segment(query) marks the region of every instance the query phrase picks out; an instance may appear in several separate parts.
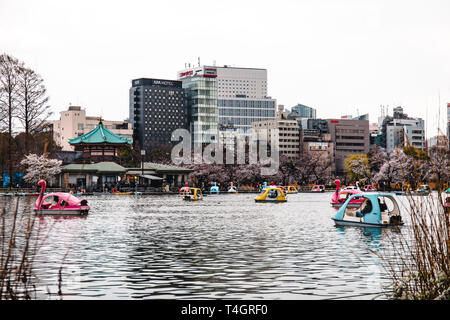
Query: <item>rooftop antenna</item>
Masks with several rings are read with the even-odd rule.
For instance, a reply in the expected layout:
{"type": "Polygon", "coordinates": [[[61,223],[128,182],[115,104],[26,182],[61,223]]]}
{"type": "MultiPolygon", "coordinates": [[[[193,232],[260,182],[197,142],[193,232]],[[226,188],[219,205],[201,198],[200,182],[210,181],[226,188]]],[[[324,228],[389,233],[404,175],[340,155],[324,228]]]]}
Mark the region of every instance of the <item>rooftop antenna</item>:
{"type": "Polygon", "coordinates": [[[198,57],[198,65],[200,68],[201,63],[200,65],[200,57],[198,57]]]}

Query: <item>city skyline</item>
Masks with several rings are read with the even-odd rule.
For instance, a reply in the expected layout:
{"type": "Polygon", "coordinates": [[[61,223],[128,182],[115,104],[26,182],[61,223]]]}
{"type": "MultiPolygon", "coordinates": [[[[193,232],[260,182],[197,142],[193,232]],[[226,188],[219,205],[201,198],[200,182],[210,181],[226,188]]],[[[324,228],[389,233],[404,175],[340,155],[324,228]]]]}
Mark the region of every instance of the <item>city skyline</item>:
{"type": "Polygon", "coordinates": [[[437,134],[438,120],[443,133],[446,128],[446,104],[450,101],[449,62],[450,44],[446,40],[450,30],[450,22],[446,16],[450,6],[447,1],[379,2],[342,1],[338,5],[328,0],[317,3],[310,1],[281,1],[275,6],[265,2],[244,2],[210,3],[205,1],[161,3],[130,2],[128,6],[98,2],[93,3],[82,1],[75,6],[51,1],[16,1],[0,4],[0,47],[3,52],[14,56],[41,74],[48,91],[55,120],[70,104],[85,107],[90,114],[117,120],[128,118],[128,91],[132,79],[147,78],[176,79],[177,73],[188,63],[206,65],[264,68],[268,73],[268,94],[289,109],[299,103],[315,108],[318,118],[338,118],[342,115],[370,114],[370,123],[375,123],[380,113],[380,105],[389,105],[389,115],[394,107],[401,105],[409,116],[424,118],[428,138],[437,134]]]}

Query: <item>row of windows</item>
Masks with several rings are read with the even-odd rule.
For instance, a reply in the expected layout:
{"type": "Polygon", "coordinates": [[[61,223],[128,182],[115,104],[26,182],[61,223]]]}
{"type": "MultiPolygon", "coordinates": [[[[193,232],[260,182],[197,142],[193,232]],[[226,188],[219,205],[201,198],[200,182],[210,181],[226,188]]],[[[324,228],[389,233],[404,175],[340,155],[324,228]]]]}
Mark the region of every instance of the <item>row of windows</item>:
{"type": "Polygon", "coordinates": [[[292,149],[298,148],[300,146],[297,144],[295,145],[280,145],[281,148],[285,148],[292,149]]]}
{"type": "Polygon", "coordinates": [[[175,100],[177,101],[182,100],[182,97],[168,97],[164,95],[159,96],[155,95],[144,95],[145,99],[162,100],[175,100]]]}
{"type": "Polygon", "coordinates": [[[219,108],[224,107],[246,108],[271,108],[275,109],[275,101],[263,100],[232,100],[218,99],[217,102],[219,108]]]}
{"type": "Polygon", "coordinates": [[[165,89],[153,89],[145,88],[144,90],[145,92],[162,93],[168,93],[170,95],[178,94],[182,94],[185,93],[181,90],[176,90],[178,91],[168,89],[164,90],[165,89]]]}
{"type": "MultiPolygon", "coordinates": [[[[171,124],[175,127],[160,127],[162,128],[156,127],[146,127],[145,130],[146,132],[155,131],[153,132],[168,131],[173,131],[175,129],[180,127],[181,129],[182,124],[178,124],[175,123],[171,124]]],[[[168,123],[164,123],[164,125],[168,125],[168,123]]]]}
{"type": "Polygon", "coordinates": [[[146,119],[150,118],[151,119],[178,119],[176,120],[185,118],[183,116],[175,115],[174,116],[170,115],[169,116],[163,115],[145,115],[144,118],[146,119]]]}
{"type": "Polygon", "coordinates": [[[359,129],[336,129],[336,133],[365,133],[365,130],[359,129]]]}
{"type": "Polygon", "coordinates": [[[363,151],[365,150],[349,149],[344,149],[340,150],[336,150],[339,151],[341,153],[348,153],[357,154],[365,152],[363,151]]]}
{"type": "Polygon", "coordinates": [[[177,114],[184,113],[184,110],[169,108],[149,108],[148,107],[147,112],[164,112],[166,114],[170,114],[175,113],[177,114]]]}
{"type": "Polygon", "coordinates": [[[336,139],[343,139],[358,140],[364,140],[365,137],[361,136],[336,136],[336,139]]]}
{"type": "Polygon", "coordinates": [[[184,107],[184,105],[180,105],[176,103],[167,103],[166,105],[166,102],[144,102],[144,103],[146,106],[151,105],[160,106],[164,106],[168,105],[166,106],[177,107],[184,107]]]}
{"type": "Polygon", "coordinates": [[[267,117],[274,117],[275,115],[275,111],[271,109],[229,109],[219,108],[219,115],[222,116],[246,117],[249,116],[256,117],[260,116],[267,117]]]}
{"type": "Polygon", "coordinates": [[[243,125],[251,126],[253,122],[264,121],[262,120],[267,120],[267,119],[259,117],[251,118],[241,118],[223,117],[219,117],[219,124],[224,125],[226,124],[243,125]]]}
{"type": "Polygon", "coordinates": [[[342,143],[338,142],[337,141],[336,146],[359,146],[364,147],[364,143],[342,143]]]}

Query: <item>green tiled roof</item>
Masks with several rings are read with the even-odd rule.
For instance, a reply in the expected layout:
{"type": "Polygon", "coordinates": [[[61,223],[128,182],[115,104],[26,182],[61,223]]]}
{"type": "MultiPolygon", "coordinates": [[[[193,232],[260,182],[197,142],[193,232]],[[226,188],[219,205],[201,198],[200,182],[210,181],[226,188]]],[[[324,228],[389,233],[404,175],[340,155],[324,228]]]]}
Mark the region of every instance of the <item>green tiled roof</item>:
{"type": "Polygon", "coordinates": [[[97,144],[101,143],[120,144],[132,144],[132,142],[127,139],[115,134],[109,130],[104,127],[101,121],[100,121],[96,128],[87,133],[83,135],[69,140],[70,145],[83,144],[97,144]]]}
{"type": "Polygon", "coordinates": [[[121,173],[125,173],[126,170],[127,169],[113,162],[98,162],[100,163],[88,164],[70,164],[62,167],[62,173],[86,173],[88,172],[93,173],[115,173],[119,174],[121,173]]]}

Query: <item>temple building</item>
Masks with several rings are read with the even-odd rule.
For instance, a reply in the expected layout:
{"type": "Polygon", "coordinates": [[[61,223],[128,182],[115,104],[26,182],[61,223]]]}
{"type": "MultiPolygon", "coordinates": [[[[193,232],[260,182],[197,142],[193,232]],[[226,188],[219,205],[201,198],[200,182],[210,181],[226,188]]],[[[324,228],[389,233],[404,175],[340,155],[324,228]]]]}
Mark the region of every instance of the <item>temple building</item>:
{"type": "Polygon", "coordinates": [[[75,138],[69,140],[70,145],[74,146],[76,151],[82,151],[82,156],[75,162],[84,163],[93,163],[109,161],[120,163],[121,162],[119,153],[119,149],[123,147],[131,148],[132,143],[131,141],[116,134],[105,128],[100,118],[100,120],[96,128],[87,133],[75,138]]]}

